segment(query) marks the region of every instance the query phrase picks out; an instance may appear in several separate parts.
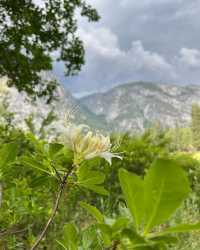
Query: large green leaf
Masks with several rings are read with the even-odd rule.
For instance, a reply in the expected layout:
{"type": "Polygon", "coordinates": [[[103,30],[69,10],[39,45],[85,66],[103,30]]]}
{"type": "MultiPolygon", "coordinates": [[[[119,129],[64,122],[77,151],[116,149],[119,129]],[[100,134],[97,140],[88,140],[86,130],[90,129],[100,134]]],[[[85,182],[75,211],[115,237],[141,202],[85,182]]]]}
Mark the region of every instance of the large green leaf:
{"type": "Polygon", "coordinates": [[[150,169],[145,177],[144,182],[144,191],[145,213],[145,235],[154,227],[166,221],[175,211],[181,204],[183,200],[187,197],[190,190],[189,183],[186,175],[184,171],[179,166],[175,161],[163,159],[158,159],[153,165],[150,169]]]}
{"type": "Polygon", "coordinates": [[[123,169],[119,169],[119,178],[122,189],[128,208],[129,208],[135,223],[137,230],[139,226],[142,221],[144,212],[144,189],[143,180],[138,176],[127,171],[123,169]]]}

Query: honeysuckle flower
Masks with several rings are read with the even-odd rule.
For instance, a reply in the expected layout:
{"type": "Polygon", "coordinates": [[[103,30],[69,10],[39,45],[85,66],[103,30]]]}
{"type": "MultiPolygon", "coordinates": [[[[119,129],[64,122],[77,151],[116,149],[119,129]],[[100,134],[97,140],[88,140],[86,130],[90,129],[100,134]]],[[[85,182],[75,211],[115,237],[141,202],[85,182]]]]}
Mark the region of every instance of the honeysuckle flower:
{"type": "Polygon", "coordinates": [[[109,136],[105,136],[99,133],[100,132],[93,133],[95,132],[90,131],[89,127],[85,125],[80,125],[78,126],[70,124],[67,129],[67,134],[65,137],[65,143],[73,150],[74,154],[74,162],[77,166],[78,165],[84,160],[86,160],[91,159],[95,157],[99,157],[103,158],[111,164],[112,158],[115,157],[121,159],[123,158],[119,155],[110,151],[112,150],[112,145],[110,141],[110,137],[109,136]]]}

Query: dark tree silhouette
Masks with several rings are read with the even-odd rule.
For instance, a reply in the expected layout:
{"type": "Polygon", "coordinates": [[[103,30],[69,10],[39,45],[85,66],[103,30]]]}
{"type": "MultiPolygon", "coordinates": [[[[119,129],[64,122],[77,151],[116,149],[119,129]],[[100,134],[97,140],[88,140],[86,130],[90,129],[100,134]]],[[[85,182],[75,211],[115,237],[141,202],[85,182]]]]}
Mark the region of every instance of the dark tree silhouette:
{"type": "Polygon", "coordinates": [[[25,90],[29,95],[38,96],[52,96],[56,86],[56,81],[42,82],[40,72],[52,69],[53,60],[63,61],[66,67],[66,76],[72,75],[78,73],[84,63],[84,50],[83,43],[77,35],[77,20],[75,16],[76,11],[79,10],[81,15],[87,17],[89,21],[98,21],[99,17],[97,11],[94,9],[83,0],[0,0],[0,76],[8,76],[10,86],[16,86],[19,91],[25,90]],[[58,57],[54,58],[56,53],[58,57]],[[53,52],[56,52],[53,57],[53,52]]]}

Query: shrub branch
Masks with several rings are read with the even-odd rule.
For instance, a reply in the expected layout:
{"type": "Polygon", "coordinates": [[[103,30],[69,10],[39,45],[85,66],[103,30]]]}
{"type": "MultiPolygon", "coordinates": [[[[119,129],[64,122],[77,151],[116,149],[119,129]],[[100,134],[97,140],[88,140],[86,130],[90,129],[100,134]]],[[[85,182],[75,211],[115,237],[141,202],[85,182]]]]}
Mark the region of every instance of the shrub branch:
{"type": "Polygon", "coordinates": [[[58,191],[56,200],[53,206],[52,212],[50,217],[42,231],[39,235],[33,246],[32,245],[31,250],[33,250],[37,249],[37,248],[47,232],[47,231],[49,227],[52,223],[57,212],[59,205],[62,194],[65,187],[67,183],[67,180],[72,171],[74,166],[64,174],[62,181],[60,184],[60,186],[59,191],[58,191]]]}

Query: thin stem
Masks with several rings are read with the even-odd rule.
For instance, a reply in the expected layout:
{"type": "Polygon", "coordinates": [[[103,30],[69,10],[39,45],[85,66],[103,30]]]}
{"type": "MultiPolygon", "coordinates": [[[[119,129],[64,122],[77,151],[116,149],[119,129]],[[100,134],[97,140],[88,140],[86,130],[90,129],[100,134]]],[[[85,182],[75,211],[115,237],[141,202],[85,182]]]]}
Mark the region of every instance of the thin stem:
{"type": "Polygon", "coordinates": [[[56,173],[56,175],[60,181],[61,183],[62,181],[61,176],[60,175],[56,168],[55,168],[53,164],[52,165],[53,168],[56,173]]]}
{"type": "Polygon", "coordinates": [[[31,248],[31,250],[33,250],[37,249],[38,246],[44,237],[47,232],[48,229],[51,224],[52,223],[58,209],[60,200],[64,189],[67,182],[67,180],[73,169],[73,167],[68,171],[66,172],[60,185],[60,189],[59,189],[55,203],[53,207],[53,209],[50,217],[42,231],[38,237],[34,244],[31,248]]]}

